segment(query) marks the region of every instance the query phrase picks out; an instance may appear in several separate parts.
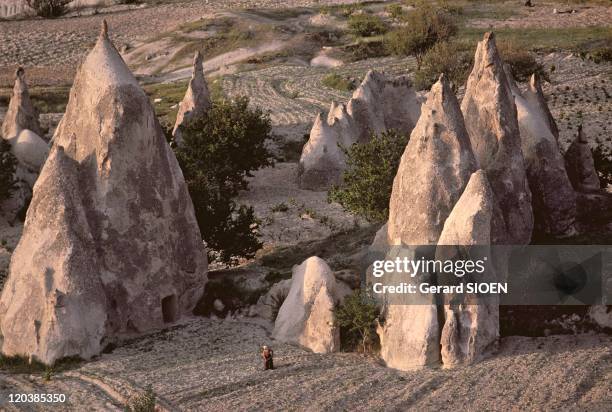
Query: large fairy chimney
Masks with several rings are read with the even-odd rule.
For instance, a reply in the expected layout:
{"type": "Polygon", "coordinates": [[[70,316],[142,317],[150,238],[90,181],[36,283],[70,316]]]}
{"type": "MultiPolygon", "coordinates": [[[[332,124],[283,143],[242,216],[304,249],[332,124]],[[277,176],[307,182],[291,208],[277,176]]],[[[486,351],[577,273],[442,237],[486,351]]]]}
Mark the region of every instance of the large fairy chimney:
{"type": "Polygon", "coordinates": [[[47,364],[67,356],[79,356],[86,359],[98,354],[106,344],[126,334],[134,334],[161,327],[191,312],[202,293],[206,281],[207,261],[190,197],[177,161],[167,143],[149,100],[110,41],[105,23],[97,42],[78,70],[64,116],[54,136],[54,145],[35,186],[21,239],[12,257],[8,278],[0,298],[0,348],[3,354],[31,357],[47,364]]]}
{"type": "Polygon", "coordinates": [[[186,126],[189,122],[194,121],[200,118],[210,109],[211,105],[210,96],[203,70],[203,57],[199,51],[194,54],[192,78],[191,76],[185,96],[179,105],[179,109],[177,115],[173,131],[173,137],[176,144],[181,144],[182,140],[180,126],[186,126]]]}
{"type": "MultiPolygon", "coordinates": [[[[433,86],[426,103],[421,107],[421,114],[402,157],[394,182],[390,203],[390,212],[388,226],[388,238],[391,244],[412,246],[435,245],[441,233],[446,219],[463,192],[472,174],[476,169],[476,164],[459,105],[446,77],[441,76],[439,81],[433,86]]],[[[407,304],[397,301],[385,307],[385,325],[378,328],[381,344],[381,356],[388,366],[396,369],[407,370],[440,363],[440,345],[438,313],[433,297],[428,298],[432,301],[419,304],[407,304]]],[[[386,256],[393,260],[394,256],[386,256]]]]}
{"type": "Polygon", "coordinates": [[[476,51],[474,67],[469,77],[461,106],[474,153],[480,167],[484,169],[501,211],[506,227],[506,236],[502,242],[508,244],[528,244],[531,238],[534,222],[531,201],[531,194],[528,184],[525,168],[525,163],[521,149],[521,141],[516,108],[510,86],[505,74],[502,61],[498,53],[493,33],[486,33],[479,43],[476,51]]]}

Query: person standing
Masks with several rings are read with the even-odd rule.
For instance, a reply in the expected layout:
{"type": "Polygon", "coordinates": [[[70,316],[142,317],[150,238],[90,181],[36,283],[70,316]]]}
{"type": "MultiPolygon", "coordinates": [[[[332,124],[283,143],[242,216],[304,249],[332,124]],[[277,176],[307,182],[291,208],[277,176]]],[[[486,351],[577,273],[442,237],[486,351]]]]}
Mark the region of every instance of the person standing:
{"type": "Polygon", "coordinates": [[[262,349],[261,355],[263,359],[264,363],[264,370],[270,370],[274,369],[273,364],[273,350],[267,346],[265,344],[262,349]]]}

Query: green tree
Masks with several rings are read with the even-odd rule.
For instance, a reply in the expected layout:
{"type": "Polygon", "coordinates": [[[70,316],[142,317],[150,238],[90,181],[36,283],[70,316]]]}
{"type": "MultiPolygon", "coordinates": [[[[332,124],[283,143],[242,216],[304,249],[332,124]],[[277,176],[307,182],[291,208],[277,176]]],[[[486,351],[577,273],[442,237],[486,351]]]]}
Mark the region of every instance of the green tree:
{"type": "Polygon", "coordinates": [[[258,222],[251,207],[237,205],[234,200],[240,191],[249,189],[247,178],[252,176],[253,171],[272,164],[272,157],[265,144],[266,140],[270,138],[271,126],[269,115],[258,109],[250,109],[248,97],[240,97],[232,101],[223,99],[214,102],[211,108],[203,118],[181,129],[183,142],[174,150],[183,172],[194,206],[197,221],[203,238],[208,244],[211,260],[219,260],[226,263],[233,263],[240,257],[252,257],[261,246],[257,232],[258,222]]]}
{"type": "Polygon", "coordinates": [[[0,139],[0,201],[8,199],[16,187],[15,172],[17,164],[17,160],[11,152],[11,146],[9,142],[1,138],[0,139]]]}
{"type": "Polygon", "coordinates": [[[327,200],[340,203],[344,209],[365,218],[370,221],[385,221],[388,217],[388,209],[393,182],[403,153],[409,139],[406,135],[393,130],[389,130],[377,136],[373,135],[369,142],[362,144],[356,144],[347,149],[343,147],[347,160],[347,167],[343,174],[343,183],[330,189],[327,200]]]}
{"type": "Polygon", "coordinates": [[[420,68],[423,56],[431,48],[438,42],[447,41],[457,33],[457,26],[452,16],[441,9],[437,10],[425,5],[423,5],[412,12],[407,14],[404,25],[388,33],[385,38],[385,44],[390,53],[402,56],[415,56],[417,63],[417,68],[420,68]]]}
{"type": "Polygon", "coordinates": [[[343,302],[335,311],[336,322],[340,329],[341,336],[344,344],[349,347],[356,347],[360,346],[364,353],[371,349],[375,342],[377,337],[375,327],[379,312],[378,306],[373,298],[361,289],[359,289],[349,296],[345,298],[343,302]]]}

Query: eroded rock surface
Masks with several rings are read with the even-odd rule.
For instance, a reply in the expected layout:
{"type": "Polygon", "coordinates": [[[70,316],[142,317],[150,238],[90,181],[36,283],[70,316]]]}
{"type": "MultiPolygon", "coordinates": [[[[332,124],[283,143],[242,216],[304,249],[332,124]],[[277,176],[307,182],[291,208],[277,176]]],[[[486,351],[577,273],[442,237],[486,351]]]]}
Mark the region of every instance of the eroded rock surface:
{"type": "Polygon", "coordinates": [[[528,244],[531,238],[533,227],[533,213],[531,205],[531,193],[528,185],[523,155],[521,149],[521,141],[516,108],[510,86],[503,69],[502,61],[498,53],[493,33],[486,33],[476,50],[474,67],[469,77],[461,106],[474,153],[480,168],[484,169],[501,211],[506,228],[505,244],[528,244]]]}
{"type": "Polygon", "coordinates": [[[289,293],[280,308],[274,326],[273,337],[283,342],[295,343],[308,348],[317,353],[336,352],[340,347],[339,329],[334,325],[334,307],[342,297],[332,270],[323,260],[317,257],[310,257],[298,266],[294,266],[289,293]]]}
{"type": "Polygon", "coordinates": [[[28,129],[42,137],[42,131],[39,122],[39,115],[30,98],[27,85],[25,79],[25,72],[22,68],[18,68],[16,72],[16,77],[12,95],[7,112],[6,112],[2,126],[2,136],[6,139],[10,139],[16,136],[22,129],[28,129]]]}
{"type": "Polygon", "coordinates": [[[191,201],[179,166],[165,139],[150,102],[108,38],[105,24],[98,41],[77,72],[66,111],[54,137],[54,146],[36,184],[21,239],[12,257],[9,276],[0,299],[0,315],[1,349],[3,354],[31,357],[48,364],[67,356],[90,357],[99,353],[107,343],[119,337],[158,328],[191,312],[202,292],[206,281],[207,261],[191,201]]]}
{"type": "MultiPolygon", "coordinates": [[[[446,221],[438,243],[436,258],[442,260],[450,258],[459,259],[475,259],[477,254],[487,257],[497,223],[495,218],[497,209],[493,193],[483,170],[478,170],[471,177],[463,193],[446,221]]],[[[497,301],[494,297],[488,297],[465,294],[448,298],[453,302],[444,306],[444,323],[441,334],[441,355],[443,366],[448,367],[471,363],[481,358],[485,351],[495,344],[499,336],[499,313],[497,301]]],[[[473,273],[457,279],[460,282],[495,282],[494,269],[489,265],[483,274],[473,273]]]]}
{"type": "Polygon", "coordinates": [[[392,129],[408,134],[412,131],[419,117],[422,100],[412,87],[410,80],[405,77],[390,79],[382,73],[369,71],[361,84],[354,92],[347,105],[332,103],[327,116],[318,115],[311,130],[309,139],[302,152],[298,174],[298,182],[301,188],[313,190],[327,190],[332,185],[340,182],[342,173],[346,166],[344,153],[339,146],[347,148],[356,143],[366,143],[373,134],[379,134],[385,130],[392,129]]]}
{"type": "Polygon", "coordinates": [[[581,125],[576,138],[569,147],[564,156],[567,173],[572,185],[576,191],[583,192],[595,192],[601,190],[600,182],[594,166],[594,162],[591,149],[585,136],[581,125]]]}
{"type": "MultiPolygon", "coordinates": [[[[422,112],[404,153],[393,185],[388,226],[388,240],[393,245],[433,245],[437,243],[445,221],[464,189],[471,175],[476,169],[476,164],[459,105],[447,79],[442,75],[440,80],[433,86],[426,103],[422,107],[422,112]]],[[[396,302],[385,307],[385,324],[377,329],[381,340],[381,355],[387,366],[398,369],[407,370],[439,363],[439,329],[437,308],[432,295],[427,295],[419,305],[408,302],[396,302]]],[[[392,260],[399,256],[392,255],[412,252],[392,248],[386,258],[392,260]]],[[[418,275],[415,279],[419,282],[428,281],[427,277],[418,275]]]]}
{"type": "Polygon", "coordinates": [[[173,131],[173,137],[176,144],[180,144],[182,140],[180,127],[186,125],[190,122],[202,117],[208,111],[212,105],[209,92],[203,70],[203,58],[199,51],[195,53],[193,64],[193,72],[185,95],[183,99],[180,103],[173,131]]]}
{"type": "Polygon", "coordinates": [[[560,237],[573,235],[577,232],[575,228],[576,214],[576,196],[565,169],[565,164],[557,143],[558,132],[546,104],[539,81],[535,75],[532,76],[527,90],[522,94],[515,83],[507,64],[505,70],[516,104],[521,143],[529,185],[532,196],[532,206],[534,217],[534,230],[540,234],[560,237]]]}

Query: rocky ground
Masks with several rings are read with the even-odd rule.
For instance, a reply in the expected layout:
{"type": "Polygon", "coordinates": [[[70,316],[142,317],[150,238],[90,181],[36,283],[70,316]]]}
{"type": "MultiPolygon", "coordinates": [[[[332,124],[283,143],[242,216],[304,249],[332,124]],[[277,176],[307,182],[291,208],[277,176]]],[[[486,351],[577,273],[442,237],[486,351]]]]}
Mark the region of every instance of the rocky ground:
{"type": "MultiPolygon", "coordinates": [[[[374,359],[353,353],[318,355],[296,347],[275,342],[269,338],[268,325],[255,323],[246,319],[220,321],[196,318],[154,335],[137,339],[93,361],[56,373],[37,373],[13,375],[0,372],[0,399],[6,399],[8,393],[23,392],[65,393],[69,395],[67,403],[48,408],[29,406],[27,410],[77,410],[82,405],[88,405],[88,410],[122,410],[125,401],[151,385],[163,410],[380,410],[502,410],[553,409],[603,411],[608,410],[612,395],[609,383],[612,378],[612,337],[603,335],[555,336],[547,338],[510,337],[503,340],[495,356],[476,365],[452,370],[427,370],[415,372],[397,372],[384,367],[374,359]],[[260,367],[258,348],[263,344],[274,345],[276,371],[263,372],[260,367]]],[[[3,410],[23,410],[16,405],[0,405],[3,410]]]]}

